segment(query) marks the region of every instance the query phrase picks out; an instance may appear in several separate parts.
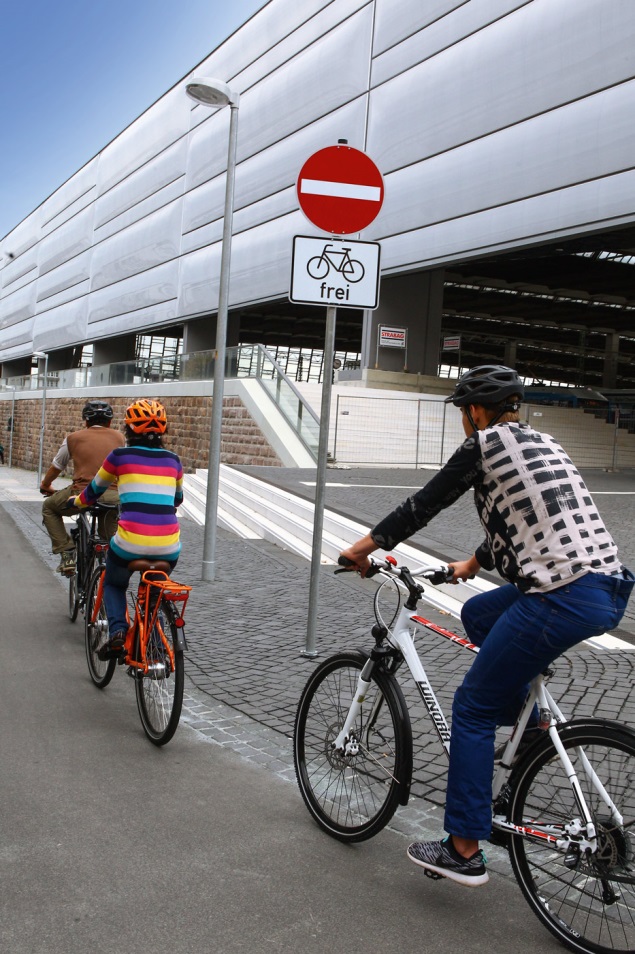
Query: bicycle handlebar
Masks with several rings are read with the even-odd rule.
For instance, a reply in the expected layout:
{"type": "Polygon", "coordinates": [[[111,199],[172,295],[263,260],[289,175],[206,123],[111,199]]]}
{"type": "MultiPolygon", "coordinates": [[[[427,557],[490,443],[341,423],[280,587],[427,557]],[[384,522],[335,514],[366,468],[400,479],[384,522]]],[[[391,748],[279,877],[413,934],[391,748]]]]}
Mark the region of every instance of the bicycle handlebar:
{"type": "Polygon", "coordinates": [[[81,510],[75,507],[73,502],[74,498],[70,497],[66,502],[62,510],[73,510],[74,513],[78,513],[93,514],[97,515],[118,509],[118,504],[110,504],[102,503],[98,501],[91,505],[81,510]]]}
{"type": "MultiPolygon", "coordinates": [[[[380,561],[370,557],[370,567],[366,573],[366,578],[372,577],[378,573],[382,572],[392,576],[397,576],[409,589],[416,586],[415,578],[419,577],[436,586],[449,582],[453,579],[454,573],[453,569],[444,564],[440,564],[434,567],[424,567],[417,571],[411,572],[408,567],[398,567],[393,557],[380,561]]],[[[356,565],[346,557],[339,556],[338,563],[341,568],[334,571],[335,573],[350,572],[356,569],[356,565]]]]}

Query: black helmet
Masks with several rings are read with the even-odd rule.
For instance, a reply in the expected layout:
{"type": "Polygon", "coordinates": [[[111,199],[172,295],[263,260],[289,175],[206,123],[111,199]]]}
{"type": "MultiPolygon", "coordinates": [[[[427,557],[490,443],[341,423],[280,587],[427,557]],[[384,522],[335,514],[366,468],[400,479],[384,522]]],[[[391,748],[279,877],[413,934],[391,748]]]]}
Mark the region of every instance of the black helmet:
{"type": "Polygon", "coordinates": [[[82,419],[88,422],[94,422],[100,420],[110,421],[113,416],[113,410],[110,404],[102,401],[89,401],[84,407],[82,411],[82,419]]]}
{"type": "Polygon", "coordinates": [[[459,408],[472,404],[487,406],[497,406],[515,394],[522,400],[524,396],[524,386],[517,372],[509,367],[498,365],[483,365],[471,369],[464,373],[459,379],[452,395],[445,399],[445,403],[452,403],[459,408]]]}

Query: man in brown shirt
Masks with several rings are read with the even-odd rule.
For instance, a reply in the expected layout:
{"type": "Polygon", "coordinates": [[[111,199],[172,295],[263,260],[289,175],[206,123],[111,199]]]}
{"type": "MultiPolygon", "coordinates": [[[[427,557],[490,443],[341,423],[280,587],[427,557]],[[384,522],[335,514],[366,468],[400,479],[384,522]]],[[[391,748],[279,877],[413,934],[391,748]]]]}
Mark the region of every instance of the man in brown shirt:
{"type": "MultiPolygon", "coordinates": [[[[62,516],[78,512],[66,502],[79,494],[95,475],[106,457],[114,447],[123,446],[124,440],[122,432],[109,430],[114,411],[108,403],[99,401],[89,401],[81,411],[85,427],[68,435],[61,446],[40,485],[40,492],[47,497],[42,508],[43,521],[52,543],[52,552],[62,554],[58,572],[65,574],[74,571],[75,561],[74,543],[66,530],[62,516]],[[57,492],[51,486],[52,482],[65,470],[72,460],[73,466],[73,483],[57,492]]],[[[104,518],[104,533],[109,539],[115,531],[117,524],[117,512],[113,511],[104,518]]],[[[118,504],[118,493],[114,488],[107,491],[103,496],[103,503],[118,504]]]]}

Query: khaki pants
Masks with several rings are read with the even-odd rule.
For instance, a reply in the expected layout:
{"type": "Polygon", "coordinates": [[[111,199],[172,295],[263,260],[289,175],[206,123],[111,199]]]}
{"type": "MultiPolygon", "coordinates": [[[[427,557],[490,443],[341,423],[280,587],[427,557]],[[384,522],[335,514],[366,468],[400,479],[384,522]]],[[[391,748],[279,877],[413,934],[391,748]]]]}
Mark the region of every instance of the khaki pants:
{"type": "MultiPolygon", "coordinates": [[[[66,529],[63,519],[64,515],[69,516],[79,511],[74,507],[67,508],[66,504],[69,499],[77,496],[78,491],[69,486],[46,498],[42,506],[42,513],[43,523],[51,539],[53,555],[65,550],[74,549],[74,544],[66,529]]],[[[118,515],[117,511],[113,511],[99,518],[99,533],[109,541],[117,529],[118,515]]],[[[118,504],[119,498],[116,488],[109,488],[100,498],[101,502],[108,504],[118,504]]]]}

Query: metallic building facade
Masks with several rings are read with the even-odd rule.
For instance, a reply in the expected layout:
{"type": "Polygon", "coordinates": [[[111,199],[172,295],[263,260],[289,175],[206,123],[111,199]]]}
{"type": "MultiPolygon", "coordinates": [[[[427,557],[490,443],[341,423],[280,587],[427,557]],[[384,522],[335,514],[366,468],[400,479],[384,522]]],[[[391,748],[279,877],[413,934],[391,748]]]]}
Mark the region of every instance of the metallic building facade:
{"type": "MultiPolygon", "coordinates": [[[[272,0],[191,72],[223,79],[241,93],[230,307],[287,297],[294,234],[318,234],[299,211],[294,184],[301,166],[311,153],[342,138],[371,156],[385,177],[386,196],[382,212],[361,237],[382,243],[382,273],[396,275],[635,221],[635,2],[631,0],[329,0],[272,0]]],[[[179,323],[217,309],[229,109],[214,111],[193,103],[185,94],[185,77],[1,240],[0,362],[179,323]]]]}

